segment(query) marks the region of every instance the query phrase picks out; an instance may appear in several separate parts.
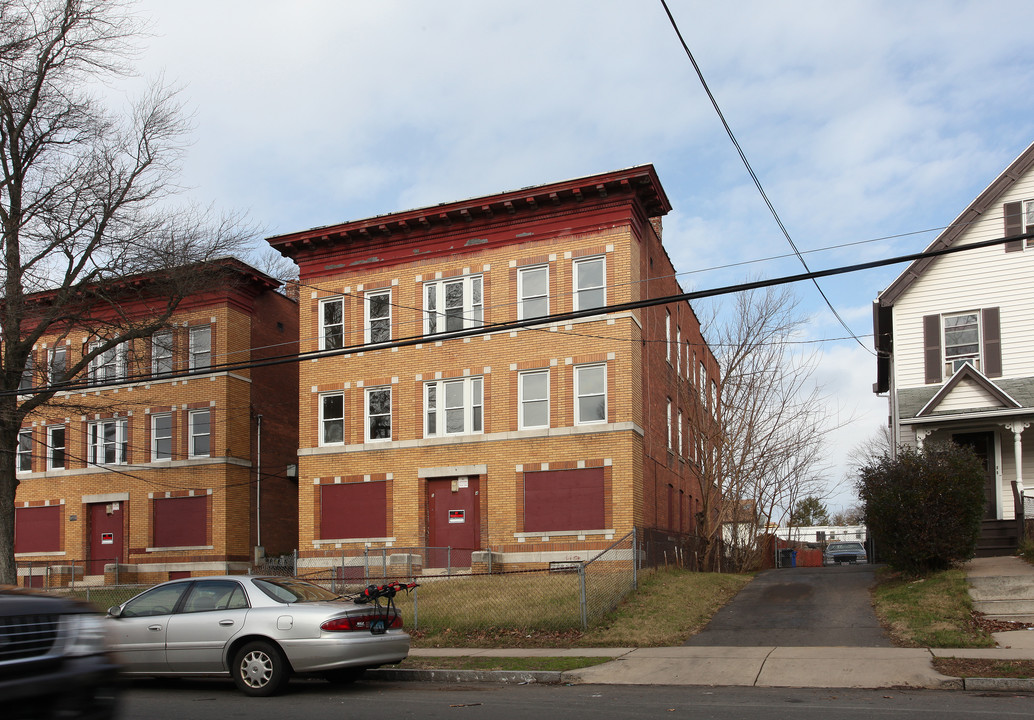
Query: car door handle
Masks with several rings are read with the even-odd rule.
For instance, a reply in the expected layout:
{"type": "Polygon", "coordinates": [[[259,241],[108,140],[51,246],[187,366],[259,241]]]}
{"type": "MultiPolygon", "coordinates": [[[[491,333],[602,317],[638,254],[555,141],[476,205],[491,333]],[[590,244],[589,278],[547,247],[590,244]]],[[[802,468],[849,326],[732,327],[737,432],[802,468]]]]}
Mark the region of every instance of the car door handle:
{"type": "Polygon", "coordinates": [[[226,619],[219,621],[218,625],[223,626],[232,626],[235,622],[231,619],[226,619]]]}
{"type": "Polygon", "coordinates": [[[148,627],[148,630],[153,631],[161,631],[163,626],[161,625],[152,625],[148,627]]]}

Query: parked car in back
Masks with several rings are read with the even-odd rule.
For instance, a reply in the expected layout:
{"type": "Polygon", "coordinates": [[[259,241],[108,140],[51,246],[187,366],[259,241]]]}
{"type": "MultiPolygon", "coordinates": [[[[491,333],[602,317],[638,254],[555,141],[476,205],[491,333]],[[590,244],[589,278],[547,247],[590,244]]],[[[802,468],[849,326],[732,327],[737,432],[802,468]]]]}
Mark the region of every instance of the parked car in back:
{"type": "Polygon", "coordinates": [[[409,654],[410,637],[402,628],[402,618],[392,605],[359,604],[312,583],[292,578],[241,576],[219,576],[177,580],[160,584],[109,610],[115,647],[126,674],[156,676],[229,675],[243,693],[255,696],[270,696],[281,690],[294,673],[320,675],[332,682],[351,682],[367,668],[399,662],[409,654]]]}
{"type": "Polygon", "coordinates": [[[115,717],[117,702],[117,668],[106,639],[106,624],[102,616],[87,605],[71,599],[13,586],[0,586],[0,715],[7,720],[26,718],[58,718],[105,719],[115,717]]]}
{"type": "Polygon", "coordinates": [[[845,564],[863,564],[868,562],[867,554],[863,544],[857,541],[841,541],[837,542],[830,542],[826,547],[823,553],[823,565],[827,566],[845,564]]]}

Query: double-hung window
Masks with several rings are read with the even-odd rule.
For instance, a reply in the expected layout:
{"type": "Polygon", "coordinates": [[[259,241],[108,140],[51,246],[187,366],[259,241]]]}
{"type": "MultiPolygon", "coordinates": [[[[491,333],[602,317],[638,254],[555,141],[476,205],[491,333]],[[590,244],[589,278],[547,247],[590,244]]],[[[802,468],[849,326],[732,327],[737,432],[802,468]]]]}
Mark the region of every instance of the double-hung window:
{"type": "Polygon", "coordinates": [[[538,370],[521,373],[519,377],[519,429],[523,429],[549,427],[550,421],[549,394],[549,370],[538,370]]]}
{"type": "Polygon", "coordinates": [[[607,389],[606,366],[602,364],[594,365],[576,366],[574,375],[575,395],[576,399],[575,408],[575,424],[603,423],[607,420],[607,389]]]}
{"type": "Polygon", "coordinates": [[[166,461],[172,459],[173,420],[171,413],[163,413],[151,415],[151,461],[166,461]]]}
{"type": "Polygon", "coordinates": [[[189,418],[189,439],[190,447],[189,451],[190,457],[209,457],[211,452],[211,413],[207,410],[190,411],[189,418]]]}
{"type": "Polygon", "coordinates": [[[151,372],[154,377],[163,377],[171,374],[173,370],[173,334],[171,330],[163,330],[153,334],[151,340],[151,372]]]}
{"type": "Polygon", "coordinates": [[[66,430],[64,425],[57,425],[47,427],[47,440],[48,444],[47,455],[47,465],[49,470],[65,469],[66,463],[66,430]]]}
{"type": "Polygon", "coordinates": [[[365,343],[378,343],[391,341],[391,290],[368,292],[365,297],[365,343]]]}
{"type": "Polygon", "coordinates": [[[483,280],[479,274],[460,278],[424,283],[424,334],[433,334],[479,327],[483,324],[483,280]]]}
{"type": "Polygon", "coordinates": [[[321,350],[330,350],[343,348],[344,342],[344,299],[339,297],[320,300],[319,309],[320,331],[319,337],[321,350]]]}
{"type": "Polygon", "coordinates": [[[390,441],[392,437],[391,392],[391,387],[378,387],[366,389],[366,404],[365,413],[366,441],[373,442],[390,441]]]}
{"type": "Polygon", "coordinates": [[[32,449],[33,442],[31,430],[21,430],[18,435],[18,440],[16,458],[16,467],[18,472],[31,472],[32,468],[32,449]]]}
{"type": "Polygon", "coordinates": [[[980,328],[978,312],[950,315],[943,316],[944,338],[944,350],[945,362],[951,372],[956,372],[965,364],[973,365],[979,369],[980,346],[980,328]]]}
{"type": "Polygon", "coordinates": [[[518,319],[527,319],[547,316],[549,312],[549,300],[548,291],[549,287],[548,266],[543,265],[518,269],[517,281],[518,291],[518,319]]]}
{"type": "Polygon", "coordinates": [[[35,364],[34,354],[31,352],[26,356],[25,365],[20,380],[18,389],[21,391],[28,390],[33,387],[35,364]]]}
{"type": "Polygon", "coordinates": [[[189,368],[193,370],[209,367],[211,366],[211,327],[207,325],[201,326],[191,327],[189,333],[189,368]]]}
{"type": "Polygon", "coordinates": [[[425,383],[425,437],[470,434],[483,432],[483,377],[466,377],[425,383]]]}
{"type": "Polygon", "coordinates": [[[669,364],[671,364],[671,353],[672,349],[671,344],[671,329],[672,321],[670,311],[665,311],[665,332],[666,354],[666,359],[669,364]]]}
{"type": "Polygon", "coordinates": [[[67,368],[67,351],[66,347],[54,347],[50,353],[49,382],[53,384],[64,382],[67,368]]]}
{"type": "Polygon", "coordinates": [[[682,352],[681,331],[681,327],[676,327],[676,343],[674,349],[676,360],[676,374],[681,377],[682,373],[682,352]]]}
{"type": "Polygon", "coordinates": [[[342,392],[324,394],[320,396],[320,445],[332,445],[344,443],[344,398],[342,392]]]}
{"type": "Polygon", "coordinates": [[[667,448],[670,452],[674,450],[674,421],[672,403],[671,399],[667,398],[666,410],[667,426],[667,448]]]}
{"type": "Polygon", "coordinates": [[[574,310],[584,310],[603,307],[606,305],[605,264],[605,257],[596,257],[581,259],[574,262],[575,303],[574,310]]]}
{"type": "Polygon", "coordinates": [[[120,465],[126,463],[128,439],[128,421],[124,419],[113,419],[90,423],[88,430],[89,462],[95,465],[120,465]]]}
{"type": "MultiPolygon", "coordinates": [[[[90,384],[104,384],[126,377],[126,349],[123,343],[102,352],[91,360],[88,372],[90,384]]],[[[91,351],[99,347],[101,343],[95,343],[90,346],[91,351]]]]}

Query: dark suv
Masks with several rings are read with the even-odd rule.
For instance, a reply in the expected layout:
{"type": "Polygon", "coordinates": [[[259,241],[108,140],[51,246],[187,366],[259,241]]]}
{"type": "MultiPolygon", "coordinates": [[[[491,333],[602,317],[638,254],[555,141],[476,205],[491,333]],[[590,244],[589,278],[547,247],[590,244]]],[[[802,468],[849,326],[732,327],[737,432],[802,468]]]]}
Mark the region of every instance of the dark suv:
{"type": "Polygon", "coordinates": [[[47,595],[12,586],[0,586],[0,712],[6,720],[19,720],[23,718],[111,718],[115,716],[117,668],[109,654],[103,617],[85,604],[66,598],[47,595]]]}

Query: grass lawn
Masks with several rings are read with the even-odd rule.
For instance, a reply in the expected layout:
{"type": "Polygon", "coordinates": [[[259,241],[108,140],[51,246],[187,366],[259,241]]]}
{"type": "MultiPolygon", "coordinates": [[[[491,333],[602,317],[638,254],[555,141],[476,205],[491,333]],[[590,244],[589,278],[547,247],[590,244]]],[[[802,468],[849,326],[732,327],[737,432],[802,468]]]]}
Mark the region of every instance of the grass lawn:
{"type": "MultiPolygon", "coordinates": [[[[431,587],[421,586],[419,604],[420,630],[413,632],[413,646],[422,648],[445,647],[646,647],[679,645],[706,623],[710,617],[750,580],[750,575],[699,573],[676,570],[640,571],[639,590],[630,595],[599,624],[583,632],[575,614],[573,623],[570,614],[577,611],[577,577],[572,575],[570,588],[552,578],[539,575],[488,576],[478,579],[493,583],[479,588],[472,605],[470,585],[450,581],[434,592],[458,592],[450,603],[424,592],[431,587]],[[435,615],[428,630],[424,619],[432,610],[449,615],[435,615]]],[[[410,618],[411,600],[406,600],[405,617],[410,618]]]]}
{"type": "Polygon", "coordinates": [[[873,593],[874,606],[878,617],[897,645],[907,647],[952,648],[986,648],[995,646],[994,638],[974,621],[965,573],[957,569],[940,572],[919,578],[905,577],[882,567],[877,576],[877,584],[873,593]]]}

